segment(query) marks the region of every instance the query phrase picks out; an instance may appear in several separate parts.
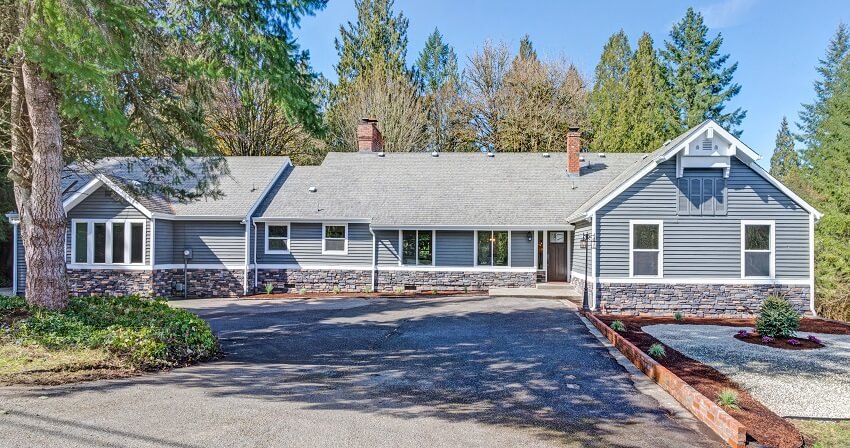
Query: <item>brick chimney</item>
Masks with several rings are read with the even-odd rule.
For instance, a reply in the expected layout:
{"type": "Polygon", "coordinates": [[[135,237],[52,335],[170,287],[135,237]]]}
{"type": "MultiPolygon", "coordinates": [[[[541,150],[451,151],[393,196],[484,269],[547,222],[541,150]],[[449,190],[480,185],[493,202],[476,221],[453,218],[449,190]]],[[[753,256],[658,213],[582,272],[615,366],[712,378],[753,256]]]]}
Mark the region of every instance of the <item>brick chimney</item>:
{"type": "Polygon", "coordinates": [[[377,120],[363,117],[357,127],[357,136],[358,150],[360,153],[379,152],[383,151],[383,138],[380,132],[377,128],[377,120]]]}
{"type": "Polygon", "coordinates": [[[578,127],[570,127],[567,134],[567,164],[566,168],[568,173],[574,175],[580,175],[580,158],[581,136],[578,127]]]}

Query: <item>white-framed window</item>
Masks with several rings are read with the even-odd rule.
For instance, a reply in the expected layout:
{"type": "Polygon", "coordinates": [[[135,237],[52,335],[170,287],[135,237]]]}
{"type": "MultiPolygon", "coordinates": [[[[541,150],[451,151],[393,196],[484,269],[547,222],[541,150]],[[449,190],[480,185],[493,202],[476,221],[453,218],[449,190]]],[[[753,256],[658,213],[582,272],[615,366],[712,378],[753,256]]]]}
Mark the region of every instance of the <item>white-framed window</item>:
{"type": "Polygon", "coordinates": [[[267,222],[265,225],[265,253],[270,254],[290,254],[290,249],[289,243],[290,241],[290,227],[289,223],[283,223],[267,222]]]}
{"type": "Polygon", "coordinates": [[[322,224],[322,254],[347,254],[348,244],[348,228],[347,224],[322,224]]]}
{"type": "Polygon", "coordinates": [[[771,220],[743,220],[741,224],[741,278],[774,278],[775,274],[775,222],[771,220]]]}
{"type": "Polygon", "coordinates": [[[71,225],[71,263],[76,264],[132,265],[145,264],[145,242],[146,220],[101,220],[73,219],[71,225]]]}
{"type": "Polygon", "coordinates": [[[400,262],[401,265],[415,266],[434,266],[435,231],[431,230],[400,230],[399,233],[401,253],[400,262]]]}
{"type": "Polygon", "coordinates": [[[510,252],[511,248],[509,231],[479,230],[475,232],[475,262],[476,266],[483,266],[506,267],[510,267],[510,252]]]}
{"type": "Polygon", "coordinates": [[[663,277],[663,220],[630,220],[629,255],[629,277],[642,277],[659,278],[663,277]]]}

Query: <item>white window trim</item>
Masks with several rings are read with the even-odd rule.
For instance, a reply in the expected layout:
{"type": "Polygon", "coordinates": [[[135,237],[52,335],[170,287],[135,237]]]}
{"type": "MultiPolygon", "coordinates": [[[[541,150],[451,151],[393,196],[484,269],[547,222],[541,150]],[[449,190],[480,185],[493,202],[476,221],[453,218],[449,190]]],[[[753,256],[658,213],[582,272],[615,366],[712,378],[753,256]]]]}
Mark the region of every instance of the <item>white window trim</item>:
{"type": "Polygon", "coordinates": [[[775,220],[742,220],[740,230],[740,257],[741,279],[775,279],[775,258],[776,254],[775,227],[775,220]],[[746,252],[767,252],[764,250],[745,250],[745,228],[750,225],[770,225],[770,259],[769,276],[746,276],[745,273],[746,268],[745,263],[745,256],[746,252]]]}
{"type": "MultiPolygon", "coordinates": [[[[291,254],[291,249],[290,245],[291,239],[291,225],[287,222],[265,222],[264,249],[264,254],[291,254]],[[270,237],[269,230],[269,226],[286,226],[287,230],[286,237],[274,237],[275,240],[282,239],[286,239],[286,250],[269,250],[269,241],[270,237]]],[[[323,230],[323,236],[324,234],[324,228],[323,230]]],[[[324,241],[323,246],[324,248],[324,241]]]]}
{"type": "Polygon", "coordinates": [[[347,223],[323,223],[322,226],[322,242],[321,240],[322,247],[321,247],[323,255],[348,255],[348,247],[349,235],[348,231],[349,229],[347,223]],[[330,226],[333,227],[340,226],[344,226],[344,248],[342,251],[330,250],[326,250],[326,228],[330,226]]]}
{"type": "Polygon", "coordinates": [[[148,264],[147,249],[147,220],[143,219],[71,219],[71,237],[70,264],[73,268],[81,266],[88,267],[119,266],[143,266],[148,264]],[[124,241],[124,263],[113,263],[112,244],[112,225],[116,223],[124,224],[125,228],[124,241]],[[99,223],[105,224],[105,263],[94,263],[94,224],[99,223]],[[139,263],[130,263],[132,242],[131,232],[126,230],[130,229],[131,224],[142,224],[142,261],[139,263]],[[87,244],[87,253],[85,262],[77,262],[75,258],[76,252],[76,228],[78,223],[83,223],[87,224],[87,244]]]}
{"type": "MultiPolygon", "coordinates": [[[[511,269],[512,241],[512,230],[498,230],[494,229],[492,230],[474,230],[474,266],[479,267],[480,266],[495,270],[504,269],[511,269]],[[491,232],[491,236],[493,232],[507,232],[508,238],[508,244],[507,265],[503,266],[495,266],[494,264],[486,265],[480,265],[478,262],[478,234],[481,232],[491,232]]],[[[494,262],[494,250],[491,253],[491,262],[494,262]]],[[[536,257],[535,259],[535,271],[536,269],[536,257]]],[[[491,241],[491,247],[493,244],[491,241]]]]}
{"type": "Polygon", "coordinates": [[[409,229],[399,229],[398,234],[399,241],[398,266],[407,266],[411,267],[415,266],[430,267],[436,266],[436,230],[430,230],[432,238],[431,242],[432,246],[431,253],[431,264],[425,265],[420,265],[418,257],[418,234],[421,232],[428,232],[429,230],[409,229]],[[403,264],[403,231],[412,231],[416,232],[416,255],[414,264],[403,264]]]}
{"type": "Polygon", "coordinates": [[[629,278],[663,278],[664,274],[664,237],[663,220],[629,220],[629,244],[628,248],[629,264],[629,278]],[[658,275],[634,275],[634,252],[653,252],[656,250],[646,249],[634,249],[634,225],[657,225],[659,230],[658,235],[658,275]]]}

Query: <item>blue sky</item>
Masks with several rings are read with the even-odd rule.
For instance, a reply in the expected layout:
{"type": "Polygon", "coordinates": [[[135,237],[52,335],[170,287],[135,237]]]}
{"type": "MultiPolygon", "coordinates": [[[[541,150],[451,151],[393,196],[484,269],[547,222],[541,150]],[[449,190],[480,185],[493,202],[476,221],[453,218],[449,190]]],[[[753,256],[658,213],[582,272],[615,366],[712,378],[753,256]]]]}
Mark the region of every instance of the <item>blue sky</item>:
{"type": "MultiPolygon", "coordinates": [[[[795,121],[802,102],[809,102],[813,96],[812,83],[816,76],[815,68],[839,22],[850,23],[850,1],[719,0],[689,3],[704,14],[712,37],[720,31],[724,39],[723,50],[740,64],[735,78],[743,89],[728,107],[742,107],[749,112],[742,126],[742,140],[763,156],[762,165],[768,167],[777,129],[783,115],[795,121]]],[[[469,56],[487,39],[505,41],[514,49],[523,35],[528,32],[539,54],[554,57],[565,57],[576,65],[583,74],[590,78],[607,37],[621,28],[625,30],[634,48],[642,31],[650,32],[658,48],[667,37],[671,25],[682,17],[689,4],[666,0],[594,2],[478,0],[396,0],[395,8],[410,19],[408,61],[414,61],[428,36],[436,26],[455,49],[462,67],[469,56]]],[[[357,19],[353,0],[330,0],[326,9],[303,19],[297,37],[302,47],[309,50],[313,67],[333,80],[337,55],[333,44],[341,24],[357,19]]]]}

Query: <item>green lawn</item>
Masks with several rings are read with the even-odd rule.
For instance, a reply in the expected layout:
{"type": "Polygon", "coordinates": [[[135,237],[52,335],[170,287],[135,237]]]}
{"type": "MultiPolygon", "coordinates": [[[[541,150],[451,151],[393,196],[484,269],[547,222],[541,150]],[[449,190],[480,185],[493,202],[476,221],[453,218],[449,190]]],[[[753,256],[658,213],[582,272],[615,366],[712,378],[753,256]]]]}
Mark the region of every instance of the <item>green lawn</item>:
{"type": "Polygon", "coordinates": [[[850,447],[850,421],[837,422],[827,421],[805,420],[791,420],[800,430],[803,434],[816,440],[811,446],[811,448],[843,448],[850,447]]]}

